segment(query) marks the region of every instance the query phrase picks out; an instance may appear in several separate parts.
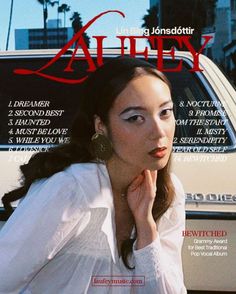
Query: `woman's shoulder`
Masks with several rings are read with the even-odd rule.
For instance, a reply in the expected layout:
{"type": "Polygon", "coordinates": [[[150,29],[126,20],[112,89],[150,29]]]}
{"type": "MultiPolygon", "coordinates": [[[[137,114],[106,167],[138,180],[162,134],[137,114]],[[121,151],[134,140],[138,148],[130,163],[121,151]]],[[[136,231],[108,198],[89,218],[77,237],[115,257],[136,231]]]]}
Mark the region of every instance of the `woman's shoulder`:
{"type": "Polygon", "coordinates": [[[55,201],[55,204],[69,200],[69,202],[78,200],[81,203],[83,203],[84,195],[84,188],[83,180],[84,174],[91,174],[91,170],[96,170],[96,166],[88,164],[72,164],[64,170],[56,173],[52,175],[47,178],[40,179],[35,181],[30,187],[27,193],[22,202],[30,202],[41,201],[47,203],[55,201]]]}
{"type": "Polygon", "coordinates": [[[104,176],[105,170],[105,166],[106,165],[93,162],[90,162],[86,163],[76,163],[72,164],[67,168],[66,168],[64,172],[68,175],[74,178],[76,182],[82,186],[86,186],[86,184],[91,185],[97,182],[103,173],[104,176]]]}
{"type": "Polygon", "coordinates": [[[47,178],[40,179],[33,182],[24,198],[20,202],[17,207],[10,219],[8,220],[8,224],[14,224],[18,219],[22,219],[22,217],[26,217],[29,219],[45,217],[45,215],[51,215],[50,219],[52,220],[60,214],[73,216],[75,213],[80,212],[86,208],[86,203],[84,194],[79,185],[75,177],[70,173],[66,170],[55,173],[47,178]]]}
{"type": "Polygon", "coordinates": [[[55,201],[60,201],[64,198],[72,198],[77,190],[77,184],[75,178],[65,170],[66,171],[61,171],[56,173],[52,175],[47,178],[40,179],[35,181],[30,187],[27,193],[22,202],[27,201],[27,202],[32,201],[42,201],[46,202],[55,201]]]}
{"type": "Polygon", "coordinates": [[[65,169],[56,173],[52,175],[47,178],[40,179],[34,182],[33,185],[35,187],[41,187],[46,186],[53,189],[60,189],[64,186],[70,187],[69,186],[73,187],[77,186],[83,177],[92,177],[97,174],[97,170],[98,170],[97,164],[93,163],[75,163],[77,164],[72,164],[65,169]]]}
{"type": "Polygon", "coordinates": [[[110,202],[112,197],[110,180],[108,172],[105,164],[99,163],[81,163],[77,164],[73,164],[65,171],[74,177],[76,181],[79,186],[82,193],[83,193],[84,197],[87,207],[109,207],[110,202]]]}
{"type": "Polygon", "coordinates": [[[76,182],[74,176],[69,173],[65,170],[61,171],[60,171],[46,178],[36,180],[31,186],[29,191],[36,190],[40,191],[42,189],[46,188],[49,190],[55,191],[56,190],[61,190],[63,187],[68,186],[72,187],[75,186],[76,182]]]}
{"type": "Polygon", "coordinates": [[[93,162],[87,162],[83,163],[74,163],[70,165],[70,166],[65,169],[65,172],[72,175],[76,178],[78,178],[83,175],[86,174],[97,173],[97,171],[102,164],[97,163],[93,162]]]}

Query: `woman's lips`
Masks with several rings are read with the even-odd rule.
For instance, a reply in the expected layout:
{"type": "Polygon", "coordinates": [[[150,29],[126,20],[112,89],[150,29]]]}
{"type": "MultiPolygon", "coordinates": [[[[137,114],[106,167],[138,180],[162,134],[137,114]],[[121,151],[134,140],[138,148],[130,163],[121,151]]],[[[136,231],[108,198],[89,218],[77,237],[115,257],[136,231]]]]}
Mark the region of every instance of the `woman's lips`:
{"type": "Polygon", "coordinates": [[[151,156],[154,158],[161,158],[165,156],[167,152],[167,147],[163,146],[164,147],[158,147],[150,151],[149,154],[151,156]]]}

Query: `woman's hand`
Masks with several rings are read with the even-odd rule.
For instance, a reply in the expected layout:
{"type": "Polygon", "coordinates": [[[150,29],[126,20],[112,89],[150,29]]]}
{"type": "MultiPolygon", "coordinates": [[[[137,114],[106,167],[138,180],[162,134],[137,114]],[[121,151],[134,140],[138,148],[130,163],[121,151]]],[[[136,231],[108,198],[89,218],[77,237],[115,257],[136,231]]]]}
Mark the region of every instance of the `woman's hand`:
{"type": "Polygon", "coordinates": [[[127,191],[127,201],[135,220],[137,231],[137,248],[139,249],[144,247],[150,243],[155,240],[157,234],[155,221],[152,215],[152,211],[154,200],[156,196],[156,189],[157,171],[146,170],[134,180],[130,185],[127,191]]]}
{"type": "Polygon", "coordinates": [[[142,174],[135,178],[128,188],[127,193],[127,198],[128,204],[136,221],[141,221],[150,220],[152,217],[152,209],[154,201],[156,194],[156,189],[157,171],[144,170],[142,174]]]}

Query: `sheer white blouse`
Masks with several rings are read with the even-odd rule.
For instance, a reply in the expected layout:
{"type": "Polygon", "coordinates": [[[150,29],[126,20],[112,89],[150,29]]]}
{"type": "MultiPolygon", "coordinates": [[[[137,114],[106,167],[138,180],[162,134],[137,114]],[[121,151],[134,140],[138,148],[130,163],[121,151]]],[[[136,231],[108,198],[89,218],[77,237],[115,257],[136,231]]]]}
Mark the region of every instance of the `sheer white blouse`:
{"type": "Polygon", "coordinates": [[[86,294],[101,293],[124,294],[128,293],[159,294],[185,294],[186,290],[183,281],[181,250],[183,239],[182,234],[185,224],[184,194],[181,182],[172,174],[172,178],[176,192],[175,200],[171,206],[160,219],[157,226],[158,236],[154,241],[144,248],[137,250],[134,243],[132,257],[129,262],[136,268],[132,270],[127,269],[118,254],[115,231],[113,197],[108,172],[105,165],[92,163],[74,164],[65,170],[46,179],[40,180],[32,184],[26,196],[0,232],[0,294],[86,294]],[[141,279],[141,283],[136,281],[141,279]]]}

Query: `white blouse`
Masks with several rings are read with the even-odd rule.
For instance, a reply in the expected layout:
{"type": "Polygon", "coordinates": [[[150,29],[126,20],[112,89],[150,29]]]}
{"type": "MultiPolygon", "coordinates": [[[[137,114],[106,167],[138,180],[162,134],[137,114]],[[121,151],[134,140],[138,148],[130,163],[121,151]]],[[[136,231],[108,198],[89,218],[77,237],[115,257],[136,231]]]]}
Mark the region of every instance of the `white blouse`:
{"type": "Polygon", "coordinates": [[[125,294],[129,293],[156,294],[185,294],[186,290],[183,281],[181,250],[183,239],[182,234],[185,224],[184,194],[181,182],[172,174],[172,178],[176,192],[175,200],[171,206],[160,219],[157,226],[158,236],[154,241],[142,249],[136,250],[134,244],[132,257],[129,262],[136,268],[132,270],[127,269],[118,254],[115,231],[113,197],[108,172],[104,164],[88,163],[84,164],[74,164],[65,170],[54,175],[49,178],[40,180],[32,184],[26,196],[0,232],[0,294],[71,294],[100,293],[125,294]]]}

